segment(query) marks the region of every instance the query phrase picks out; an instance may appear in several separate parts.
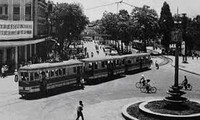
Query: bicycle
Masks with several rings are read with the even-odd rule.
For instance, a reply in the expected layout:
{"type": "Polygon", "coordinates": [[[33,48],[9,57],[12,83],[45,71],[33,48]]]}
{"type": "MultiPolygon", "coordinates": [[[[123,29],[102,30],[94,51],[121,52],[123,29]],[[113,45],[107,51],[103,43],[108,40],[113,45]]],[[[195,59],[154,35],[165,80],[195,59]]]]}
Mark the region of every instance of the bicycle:
{"type": "MultiPolygon", "coordinates": [[[[136,88],[140,88],[144,86],[144,82],[143,84],[141,81],[135,83],[136,88]]],[[[146,79],[145,81],[150,81],[150,79],[146,79]]]]}
{"type": "MultiPolygon", "coordinates": [[[[157,88],[153,86],[149,86],[149,93],[156,93],[157,92],[157,88]]],[[[148,87],[144,86],[140,88],[140,91],[144,93],[148,93],[147,88],[148,87]]]]}
{"type": "Polygon", "coordinates": [[[181,87],[186,89],[184,90],[188,90],[191,91],[192,89],[192,85],[189,83],[186,84],[186,88],[184,85],[184,82],[182,82],[182,83],[178,85],[183,86],[181,87]]]}

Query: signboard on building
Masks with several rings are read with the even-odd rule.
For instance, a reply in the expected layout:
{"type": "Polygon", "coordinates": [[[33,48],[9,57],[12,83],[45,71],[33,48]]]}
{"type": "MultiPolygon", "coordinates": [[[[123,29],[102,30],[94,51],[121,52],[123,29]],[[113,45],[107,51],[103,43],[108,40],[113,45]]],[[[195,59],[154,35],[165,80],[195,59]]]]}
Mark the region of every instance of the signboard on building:
{"type": "Polygon", "coordinates": [[[4,20],[0,20],[0,40],[6,40],[17,39],[28,38],[32,38],[33,36],[33,21],[14,21],[4,20]]]}

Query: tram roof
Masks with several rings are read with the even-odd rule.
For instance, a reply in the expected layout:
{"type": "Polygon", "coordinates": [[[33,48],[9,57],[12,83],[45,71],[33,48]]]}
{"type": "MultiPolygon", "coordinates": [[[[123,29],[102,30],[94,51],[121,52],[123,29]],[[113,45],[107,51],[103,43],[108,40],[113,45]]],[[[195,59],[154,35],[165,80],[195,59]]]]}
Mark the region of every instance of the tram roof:
{"type": "Polygon", "coordinates": [[[83,64],[81,61],[77,60],[69,60],[67,61],[58,62],[50,63],[44,63],[32,64],[21,67],[20,66],[20,70],[26,70],[41,69],[52,68],[56,67],[67,66],[78,65],[83,64]]]}
{"type": "Polygon", "coordinates": [[[80,60],[83,61],[87,62],[98,61],[103,61],[115,59],[120,59],[124,57],[122,56],[116,55],[118,56],[109,56],[99,57],[87,58],[80,60]]]}
{"type": "Polygon", "coordinates": [[[112,56],[98,57],[89,58],[83,59],[80,61],[90,62],[99,61],[103,61],[115,59],[119,59],[129,57],[142,56],[146,56],[151,54],[148,53],[135,53],[137,54],[132,54],[122,55],[112,56]]]}
{"type": "Polygon", "coordinates": [[[129,57],[142,56],[146,56],[151,54],[149,53],[135,53],[137,54],[132,54],[122,55],[125,57],[129,57]]]}

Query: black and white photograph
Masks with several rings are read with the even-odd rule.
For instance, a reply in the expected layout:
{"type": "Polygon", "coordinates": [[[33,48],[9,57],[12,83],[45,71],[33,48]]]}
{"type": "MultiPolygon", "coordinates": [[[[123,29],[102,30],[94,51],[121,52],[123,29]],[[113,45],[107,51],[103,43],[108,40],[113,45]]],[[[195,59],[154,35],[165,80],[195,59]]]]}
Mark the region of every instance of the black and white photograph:
{"type": "Polygon", "coordinates": [[[200,0],[0,0],[0,120],[200,120],[200,11],[200,0]]]}

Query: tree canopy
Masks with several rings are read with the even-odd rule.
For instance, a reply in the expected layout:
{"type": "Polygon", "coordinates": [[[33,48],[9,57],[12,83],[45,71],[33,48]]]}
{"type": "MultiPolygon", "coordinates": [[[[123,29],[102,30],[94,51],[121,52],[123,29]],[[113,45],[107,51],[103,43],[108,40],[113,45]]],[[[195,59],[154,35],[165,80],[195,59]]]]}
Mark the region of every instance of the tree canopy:
{"type": "Polygon", "coordinates": [[[160,29],[160,33],[162,36],[161,44],[167,49],[169,48],[169,44],[171,40],[171,32],[174,27],[174,22],[170,9],[169,4],[168,6],[167,2],[164,2],[162,7],[161,10],[159,22],[160,29]]]}
{"type": "Polygon", "coordinates": [[[55,10],[53,15],[54,17],[54,21],[56,29],[56,35],[57,41],[59,44],[58,51],[60,54],[62,58],[66,57],[65,49],[67,49],[71,44],[74,40],[78,40],[82,31],[86,28],[85,27],[89,22],[88,18],[85,16],[81,7],[79,4],[72,4],[64,3],[60,3],[55,6],[55,10]]]}

